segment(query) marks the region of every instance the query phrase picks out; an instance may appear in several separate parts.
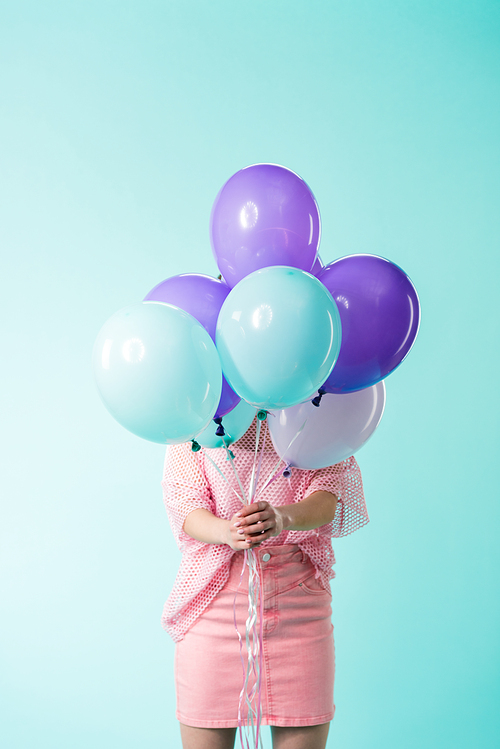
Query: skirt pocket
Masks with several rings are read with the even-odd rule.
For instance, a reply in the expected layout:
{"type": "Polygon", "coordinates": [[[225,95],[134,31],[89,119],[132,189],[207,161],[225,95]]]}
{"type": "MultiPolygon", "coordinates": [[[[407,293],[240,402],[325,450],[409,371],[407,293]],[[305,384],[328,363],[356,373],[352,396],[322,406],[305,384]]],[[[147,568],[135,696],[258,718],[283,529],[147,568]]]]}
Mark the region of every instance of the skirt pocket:
{"type": "Polygon", "coordinates": [[[302,581],[298,583],[298,587],[299,587],[306,593],[312,595],[320,595],[325,594],[331,597],[331,593],[325,588],[319,578],[316,578],[314,570],[311,576],[302,581]]]}

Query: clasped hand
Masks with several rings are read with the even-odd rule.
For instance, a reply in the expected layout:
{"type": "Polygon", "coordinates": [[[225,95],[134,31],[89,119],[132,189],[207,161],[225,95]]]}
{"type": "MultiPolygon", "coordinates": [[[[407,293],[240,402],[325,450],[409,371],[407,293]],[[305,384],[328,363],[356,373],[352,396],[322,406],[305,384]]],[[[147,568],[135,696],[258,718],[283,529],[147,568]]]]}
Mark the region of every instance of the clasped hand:
{"type": "Polygon", "coordinates": [[[233,516],[229,522],[228,537],[228,545],[236,551],[255,547],[268,538],[279,535],[284,527],[284,517],[279,509],[274,507],[265,501],[261,500],[250,505],[246,505],[233,516]]]}

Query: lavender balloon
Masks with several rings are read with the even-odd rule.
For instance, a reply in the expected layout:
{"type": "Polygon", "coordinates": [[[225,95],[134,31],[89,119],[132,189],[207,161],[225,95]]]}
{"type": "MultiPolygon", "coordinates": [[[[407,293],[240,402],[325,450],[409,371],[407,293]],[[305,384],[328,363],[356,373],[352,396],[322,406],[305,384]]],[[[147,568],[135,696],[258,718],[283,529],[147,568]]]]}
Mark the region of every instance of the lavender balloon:
{"type": "Polygon", "coordinates": [[[400,267],[381,257],[373,255],[351,255],[332,262],[321,271],[318,278],[332,294],[339,310],[342,327],[342,341],[339,356],[334,369],[322,387],[329,393],[344,393],[356,391],[373,385],[388,376],[405,359],[413,344],[419,328],[420,312],[417,292],[410,279],[400,267]]]}
{"type": "MultiPolygon", "coordinates": [[[[143,301],[155,301],[170,304],[180,308],[192,315],[207,331],[215,343],[216,324],[220,309],[230,291],[229,287],[224,283],[206,275],[198,274],[182,274],[167,279],[156,286],[147,295],[143,301]]],[[[223,376],[222,392],[219,404],[214,418],[222,417],[234,408],[239,403],[240,398],[232,389],[223,376]]]]}
{"type": "Polygon", "coordinates": [[[210,234],[213,251],[220,271],[229,286],[234,287],[241,279],[254,271],[269,266],[279,265],[290,266],[310,272],[314,264],[320,237],[320,219],[318,207],[313,195],[307,185],[298,175],[282,166],[271,164],[257,164],[242,169],[230,178],[220,191],[213,205],[210,223],[210,234]]]}
{"type": "Polygon", "coordinates": [[[304,469],[317,469],[338,463],[357,452],[373,434],[382,417],[385,405],[385,384],[381,382],[371,387],[354,393],[338,395],[328,394],[323,396],[320,407],[315,407],[310,401],[278,411],[272,411],[268,419],[269,429],[274,447],[278,455],[289,465],[304,469]]]}

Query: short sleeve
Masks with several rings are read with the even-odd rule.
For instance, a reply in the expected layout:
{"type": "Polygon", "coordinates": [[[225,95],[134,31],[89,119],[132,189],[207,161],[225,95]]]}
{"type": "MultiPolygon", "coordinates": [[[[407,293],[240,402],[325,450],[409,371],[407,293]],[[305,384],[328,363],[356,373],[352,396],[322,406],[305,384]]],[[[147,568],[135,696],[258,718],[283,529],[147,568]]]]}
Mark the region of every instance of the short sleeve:
{"type": "Polygon", "coordinates": [[[184,522],[188,514],[196,509],[203,508],[215,514],[215,505],[208,482],[200,462],[199,453],[194,453],[189,444],[183,444],[169,446],[166,452],[162,484],[164,501],[170,524],[179,549],[183,551],[186,544],[195,541],[183,531],[184,522]]]}
{"type": "Polygon", "coordinates": [[[332,525],[332,537],[339,537],[349,535],[369,522],[369,518],[365,502],[361,473],[356,459],[352,456],[340,463],[321,469],[310,472],[310,480],[305,495],[307,496],[317,491],[327,491],[336,495],[338,499],[335,516],[332,525]]]}

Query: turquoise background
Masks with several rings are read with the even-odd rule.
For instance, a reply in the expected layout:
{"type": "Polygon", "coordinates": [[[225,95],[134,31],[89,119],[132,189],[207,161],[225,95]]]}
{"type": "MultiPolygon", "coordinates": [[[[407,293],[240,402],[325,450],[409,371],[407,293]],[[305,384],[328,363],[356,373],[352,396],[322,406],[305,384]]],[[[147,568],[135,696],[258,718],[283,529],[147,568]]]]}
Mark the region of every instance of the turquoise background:
{"type": "Polygon", "coordinates": [[[224,181],[241,167],[261,160],[284,164],[299,173],[313,189],[323,218],[321,256],[325,262],[356,251],[382,254],[405,268],[417,287],[424,311],[419,337],[407,361],[387,381],[388,407],[378,432],[359,454],[371,524],[334,545],[337,557],[333,618],[337,648],[336,707],[328,745],[337,749],[488,749],[499,744],[499,520],[496,460],[498,433],[499,58],[500,5],[490,0],[386,0],[211,2],[137,0],[10,2],[0,5],[1,491],[1,649],[0,741],[8,749],[129,749],[180,746],[173,683],[173,644],[160,628],[160,613],[180,562],[161,499],[162,447],[138,439],[115,423],[101,403],[92,379],[91,352],[99,328],[116,310],[137,301],[164,278],[183,272],[218,273],[207,240],[211,204],[224,181]]]}

